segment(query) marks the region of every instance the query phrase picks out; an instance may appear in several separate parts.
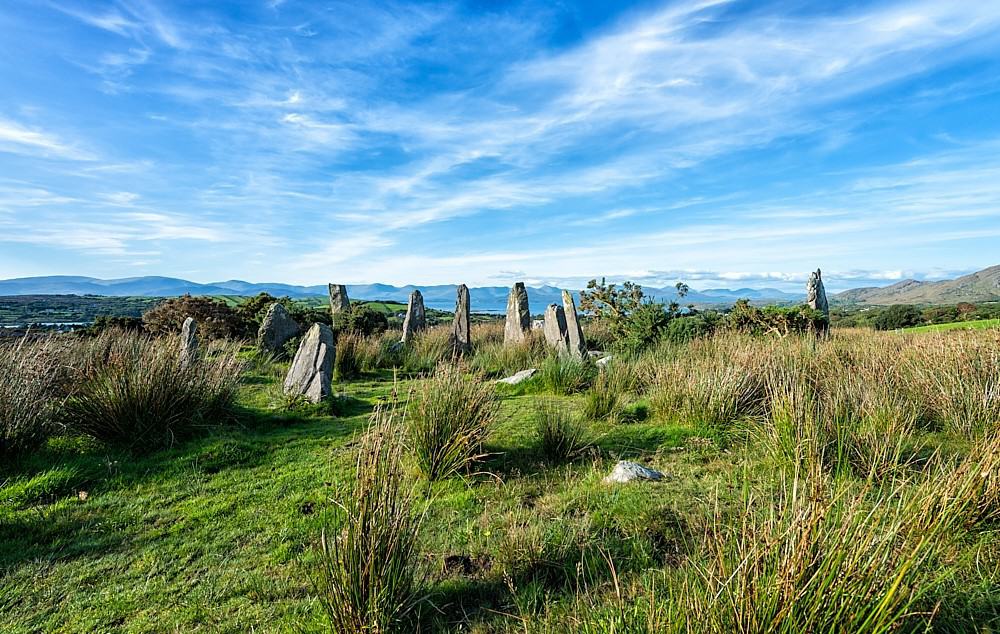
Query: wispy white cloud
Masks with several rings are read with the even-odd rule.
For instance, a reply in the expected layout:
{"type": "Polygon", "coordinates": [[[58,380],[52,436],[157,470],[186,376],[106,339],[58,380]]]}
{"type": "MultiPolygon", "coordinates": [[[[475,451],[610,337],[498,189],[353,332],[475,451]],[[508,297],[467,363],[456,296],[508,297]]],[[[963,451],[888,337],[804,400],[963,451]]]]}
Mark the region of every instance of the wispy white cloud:
{"type": "Polygon", "coordinates": [[[57,136],[49,132],[26,126],[13,121],[0,118],[0,152],[6,152],[31,156],[42,156],[79,161],[87,161],[95,159],[94,155],[70,143],[65,142],[57,136]]]}

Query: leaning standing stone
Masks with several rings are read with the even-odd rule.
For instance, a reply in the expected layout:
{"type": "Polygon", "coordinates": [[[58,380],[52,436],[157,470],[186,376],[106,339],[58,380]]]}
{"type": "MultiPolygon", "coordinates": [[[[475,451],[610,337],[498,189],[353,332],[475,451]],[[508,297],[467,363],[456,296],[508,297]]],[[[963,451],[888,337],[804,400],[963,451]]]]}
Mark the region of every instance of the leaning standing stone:
{"type": "Polygon", "coordinates": [[[527,290],[522,282],[517,282],[511,289],[507,303],[504,337],[504,344],[517,344],[525,341],[531,329],[531,317],[529,308],[527,290]]]}
{"type": "Polygon", "coordinates": [[[571,355],[576,357],[581,358],[586,354],[587,347],[582,328],[580,324],[573,297],[570,291],[562,290],[562,297],[568,336],[568,350],[571,355]]]}
{"type": "Polygon", "coordinates": [[[416,332],[423,330],[426,326],[426,322],[425,309],[422,295],[419,290],[415,290],[410,294],[406,313],[403,324],[403,332],[401,341],[405,343],[409,341],[416,332]]]}
{"type": "Polygon", "coordinates": [[[197,358],[198,351],[197,322],[191,317],[187,317],[183,323],[181,333],[181,342],[180,359],[182,364],[186,365],[193,361],[197,358]]]}
{"type": "Polygon", "coordinates": [[[810,308],[817,310],[823,313],[825,317],[826,325],[824,329],[824,334],[828,334],[829,330],[830,316],[829,305],[821,275],[821,270],[817,269],[815,272],[811,273],[807,285],[807,302],[810,308]]]}
{"type": "Polygon", "coordinates": [[[329,299],[332,318],[332,323],[336,325],[336,317],[338,313],[350,309],[350,303],[346,286],[339,284],[328,284],[329,299]]]}
{"type": "Polygon", "coordinates": [[[284,383],[284,394],[300,394],[316,404],[331,395],[331,383],[335,349],[333,333],[330,327],[324,324],[317,323],[312,326],[301,342],[284,383]]]}
{"type": "Polygon", "coordinates": [[[263,350],[276,353],[282,353],[286,343],[300,333],[300,326],[290,315],[281,303],[275,302],[269,308],[258,331],[258,346],[263,350]]]}
{"type": "Polygon", "coordinates": [[[469,289],[464,283],[458,287],[457,292],[456,305],[451,338],[452,347],[456,353],[465,353],[471,351],[471,341],[470,322],[471,322],[469,289]]]}
{"type": "Polygon", "coordinates": [[[567,325],[564,308],[555,304],[550,304],[546,309],[544,315],[544,320],[543,331],[546,341],[550,347],[554,348],[559,354],[565,354],[568,350],[569,341],[567,330],[567,325]]]}

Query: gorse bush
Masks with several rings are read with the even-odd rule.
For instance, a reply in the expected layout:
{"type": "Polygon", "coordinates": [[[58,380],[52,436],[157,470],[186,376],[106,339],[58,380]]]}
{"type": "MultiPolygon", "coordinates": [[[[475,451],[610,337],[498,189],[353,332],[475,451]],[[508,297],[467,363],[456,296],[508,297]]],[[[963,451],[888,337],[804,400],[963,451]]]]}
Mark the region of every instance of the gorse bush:
{"type": "Polygon", "coordinates": [[[57,377],[56,367],[58,358],[55,341],[51,339],[31,341],[25,338],[18,342],[0,346],[0,457],[13,455],[29,451],[42,443],[52,431],[52,418],[57,406],[55,390],[57,377]]]}
{"type": "Polygon", "coordinates": [[[197,361],[185,364],[180,361],[178,341],[174,338],[157,340],[141,334],[110,331],[88,342],[77,350],[73,368],[73,380],[76,386],[67,400],[62,412],[62,419],[69,429],[140,452],[167,446],[204,428],[219,425],[230,415],[243,365],[233,344],[221,344],[201,355],[197,361]]]}
{"type": "Polygon", "coordinates": [[[556,402],[550,401],[544,401],[537,405],[534,411],[535,426],[540,450],[545,459],[553,463],[561,463],[572,459],[580,455],[587,448],[586,431],[582,425],[574,419],[572,414],[556,402]]]}
{"type": "Polygon", "coordinates": [[[208,297],[194,297],[186,295],[168,299],[143,314],[142,318],[145,330],[153,335],[162,335],[180,333],[185,318],[192,317],[198,322],[198,337],[207,339],[237,337],[243,336],[245,331],[244,321],[234,308],[228,306],[225,302],[208,297]]]}
{"type": "Polygon", "coordinates": [[[432,376],[422,382],[411,402],[407,423],[409,444],[418,467],[428,480],[434,481],[463,471],[483,456],[483,443],[492,430],[501,403],[493,386],[476,377],[464,377],[460,366],[442,364],[432,376]]]}
{"type": "Polygon", "coordinates": [[[319,565],[314,577],[315,589],[329,619],[331,631],[382,634],[413,631],[414,618],[422,599],[420,594],[421,574],[417,540],[420,520],[414,510],[412,497],[404,487],[401,462],[402,444],[398,432],[401,423],[397,409],[377,408],[357,449],[356,476],[350,490],[340,501],[343,517],[342,527],[323,533],[320,543],[319,565]]]}

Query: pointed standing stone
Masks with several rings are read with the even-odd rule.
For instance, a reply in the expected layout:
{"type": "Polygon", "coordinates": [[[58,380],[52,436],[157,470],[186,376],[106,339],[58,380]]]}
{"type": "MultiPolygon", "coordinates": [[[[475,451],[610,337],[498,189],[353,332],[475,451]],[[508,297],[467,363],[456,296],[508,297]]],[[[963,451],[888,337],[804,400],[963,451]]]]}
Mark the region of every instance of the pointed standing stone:
{"type": "Polygon", "coordinates": [[[336,317],[337,313],[350,309],[350,303],[346,286],[339,284],[328,284],[329,299],[332,318],[332,323],[336,325],[336,317]]]}
{"type": "Polygon", "coordinates": [[[283,388],[285,394],[302,394],[312,402],[317,403],[328,397],[331,392],[332,373],[335,351],[333,333],[330,327],[324,324],[315,323],[304,337],[297,351],[285,380],[283,388]]]}
{"type": "Polygon", "coordinates": [[[576,357],[581,358],[586,354],[587,348],[585,339],[576,309],[574,300],[572,295],[569,291],[563,290],[562,297],[568,336],[568,343],[569,353],[576,357]]]}
{"type": "Polygon", "coordinates": [[[457,292],[456,305],[451,338],[451,342],[454,350],[458,353],[465,353],[471,350],[471,343],[470,322],[471,322],[469,289],[464,283],[458,287],[457,292]]]}
{"type": "Polygon", "coordinates": [[[568,351],[569,341],[567,329],[567,325],[564,308],[555,304],[550,304],[546,309],[544,315],[544,320],[543,331],[546,341],[550,347],[554,348],[559,354],[566,354],[568,351]]]}
{"type": "Polygon", "coordinates": [[[409,341],[416,332],[423,330],[426,326],[426,322],[425,309],[422,295],[419,290],[415,290],[410,294],[406,313],[403,324],[403,332],[401,341],[405,343],[409,341]]]}
{"type": "Polygon", "coordinates": [[[517,344],[525,341],[531,329],[531,318],[527,292],[522,282],[517,282],[511,289],[508,300],[504,333],[504,345],[517,344]]]}
{"type": "Polygon", "coordinates": [[[191,317],[187,317],[183,323],[181,333],[181,342],[180,359],[182,364],[186,365],[197,358],[198,351],[197,322],[191,317]]]}
{"type": "Polygon", "coordinates": [[[300,326],[290,315],[282,304],[275,301],[269,308],[262,321],[258,333],[258,346],[263,350],[276,353],[282,353],[287,342],[300,333],[300,326]]]}
{"type": "Polygon", "coordinates": [[[828,334],[829,330],[830,314],[829,305],[821,275],[821,270],[817,269],[815,272],[811,273],[807,285],[807,304],[811,308],[822,312],[826,319],[826,325],[823,330],[823,334],[828,334]]]}

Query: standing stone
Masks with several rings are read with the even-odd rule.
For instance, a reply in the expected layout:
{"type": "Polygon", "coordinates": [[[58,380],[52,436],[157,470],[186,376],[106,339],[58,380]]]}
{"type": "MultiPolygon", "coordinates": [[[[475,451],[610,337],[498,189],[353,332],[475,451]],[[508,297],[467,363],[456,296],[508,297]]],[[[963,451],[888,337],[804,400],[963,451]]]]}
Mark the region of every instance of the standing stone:
{"type": "Polygon", "coordinates": [[[328,284],[328,289],[330,306],[332,318],[332,323],[336,325],[336,317],[338,313],[350,309],[350,303],[346,286],[339,284],[328,284]]]}
{"type": "Polygon", "coordinates": [[[276,353],[283,352],[285,344],[300,333],[300,326],[290,315],[281,303],[275,302],[269,308],[258,331],[258,346],[263,350],[276,353]]]}
{"type": "Polygon", "coordinates": [[[451,337],[451,343],[453,348],[456,353],[465,353],[471,351],[471,337],[470,326],[471,318],[469,288],[464,284],[458,286],[455,312],[451,337]]]}
{"type": "Polygon", "coordinates": [[[416,332],[423,330],[426,326],[426,322],[425,309],[422,295],[419,290],[414,290],[409,297],[407,309],[403,323],[403,332],[401,341],[404,343],[408,342],[416,332]]]}
{"type": "Polygon", "coordinates": [[[517,282],[511,289],[508,300],[504,333],[504,345],[524,343],[531,329],[531,318],[527,292],[522,282],[517,282]]]}
{"type": "Polygon", "coordinates": [[[585,339],[576,309],[575,302],[572,295],[569,291],[562,290],[562,297],[568,336],[568,350],[571,355],[576,357],[581,358],[586,354],[587,348],[585,339]]]}
{"type": "Polygon", "coordinates": [[[543,331],[546,341],[550,347],[554,348],[559,354],[565,354],[568,352],[569,340],[564,308],[555,304],[550,304],[546,309],[544,315],[544,320],[543,331]]]}
{"type": "Polygon", "coordinates": [[[810,308],[820,311],[824,314],[826,323],[823,329],[823,334],[829,334],[830,312],[829,305],[821,275],[821,270],[817,269],[815,272],[811,273],[807,283],[807,303],[810,308]]]}
{"type": "Polygon", "coordinates": [[[182,365],[186,365],[193,361],[197,358],[198,351],[197,322],[191,317],[187,317],[183,323],[181,333],[181,343],[180,358],[182,365]]]}
{"type": "Polygon", "coordinates": [[[331,383],[335,349],[332,329],[324,324],[316,323],[309,330],[300,344],[284,382],[284,394],[301,394],[314,403],[320,402],[331,394],[331,383]]]}

